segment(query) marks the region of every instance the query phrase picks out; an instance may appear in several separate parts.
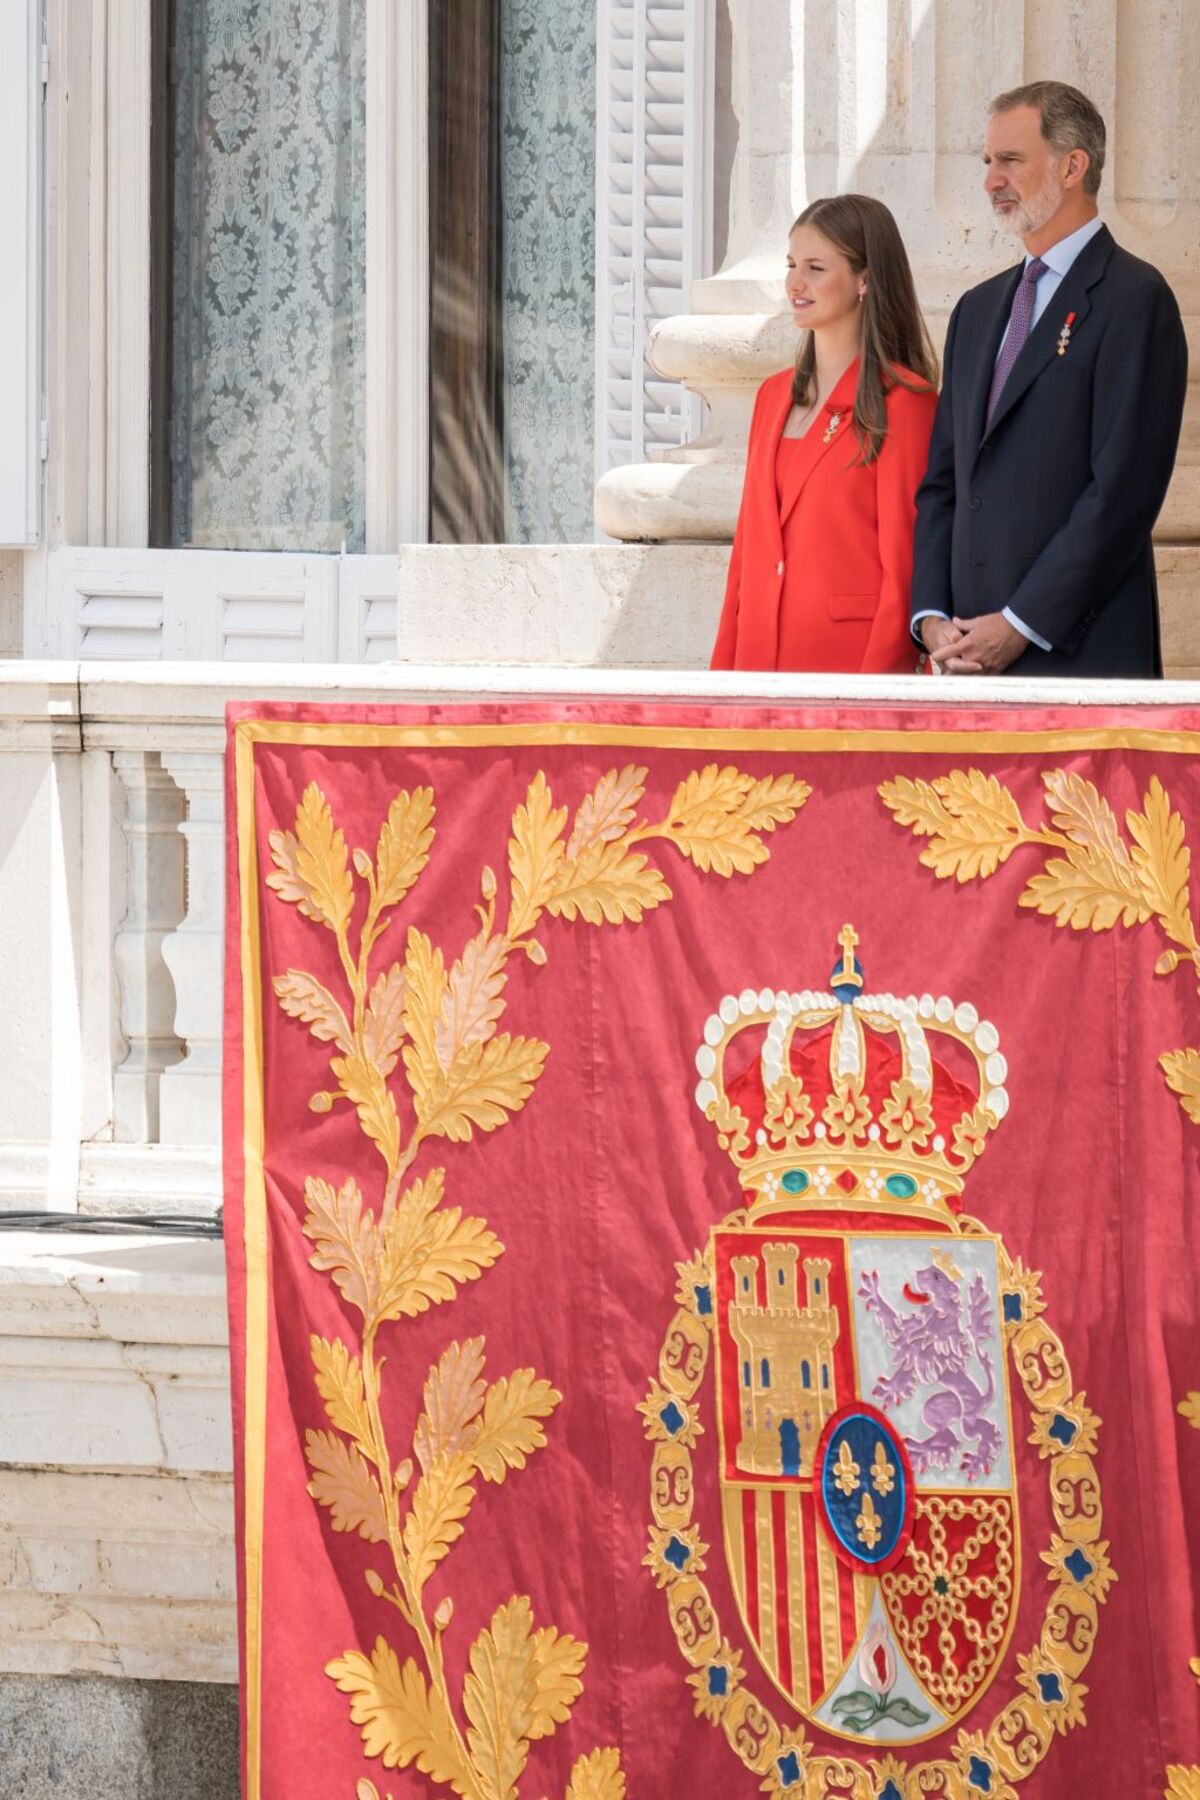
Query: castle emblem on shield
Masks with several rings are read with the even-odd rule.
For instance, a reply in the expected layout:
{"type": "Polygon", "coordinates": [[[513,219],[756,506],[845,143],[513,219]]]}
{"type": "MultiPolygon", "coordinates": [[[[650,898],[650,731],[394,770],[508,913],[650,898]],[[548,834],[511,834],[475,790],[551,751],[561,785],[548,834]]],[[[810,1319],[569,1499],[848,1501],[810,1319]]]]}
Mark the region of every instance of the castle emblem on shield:
{"type": "Polygon", "coordinates": [[[1006,1662],[1020,1595],[1021,1537],[1016,1475],[1022,1456],[1048,1460],[1056,1535],[1049,1553],[1052,1593],[1040,1643],[1019,1661],[1021,1691],[982,1733],[963,1732],[937,1773],[947,1796],[1001,1793],[1039,1762],[1055,1736],[1084,1718],[1078,1675],[1091,1653],[1097,1610],[1111,1581],[1092,1455],[1099,1422],[1072,1388],[1063,1347],[1044,1321],[1038,1276],[1010,1257],[1000,1238],[964,1211],[965,1178],[1009,1108],[997,1030],[967,1002],[866,992],[855,932],[845,927],[827,991],[750,991],[725,998],[705,1024],[695,1099],[735,1166],[746,1203],[713,1228],[707,1245],[679,1269],[678,1308],[642,1413],[654,1452],[650,1552],[702,1715],[720,1721],[744,1760],[771,1780],[767,1792],[824,1795],[824,1759],[745,1688],[745,1654],[810,1728],[873,1752],[871,1793],[899,1799],[912,1766],[898,1755],[966,1722],[1006,1662]],[[697,1512],[720,1534],[740,1625],[717,1622],[697,1512]],[[712,1482],[709,1505],[696,1508],[696,1487],[712,1482]],[[1017,1756],[1016,1728],[1031,1734],[1017,1756]]]}

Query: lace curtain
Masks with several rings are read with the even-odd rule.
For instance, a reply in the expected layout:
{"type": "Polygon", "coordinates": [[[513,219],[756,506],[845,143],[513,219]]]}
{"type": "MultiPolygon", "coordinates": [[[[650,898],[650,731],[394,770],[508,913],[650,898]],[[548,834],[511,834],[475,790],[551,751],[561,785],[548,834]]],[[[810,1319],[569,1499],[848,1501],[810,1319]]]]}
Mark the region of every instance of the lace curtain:
{"type": "Polygon", "coordinates": [[[364,541],[365,309],[365,0],[177,0],[172,419],[172,541],[178,546],[361,551],[364,541]]]}
{"type": "Polygon", "coordinates": [[[502,284],[506,535],[513,542],[579,542],[593,539],[595,333],[596,9],[571,0],[501,0],[501,186],[503,198],[502,284]]]}

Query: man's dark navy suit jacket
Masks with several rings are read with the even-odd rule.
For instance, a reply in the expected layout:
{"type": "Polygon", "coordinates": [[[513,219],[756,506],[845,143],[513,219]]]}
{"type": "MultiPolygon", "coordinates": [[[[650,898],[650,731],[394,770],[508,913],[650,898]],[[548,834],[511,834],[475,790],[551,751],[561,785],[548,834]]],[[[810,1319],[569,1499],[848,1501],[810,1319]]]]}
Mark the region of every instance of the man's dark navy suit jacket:
{"type": "Polygon", "coordinates": [[[1177,449],[1187,383],[1187,346],[1176,300],[1159,271],[1121,249],[1104,227],[1081,250],[1017,359],[988,428],[984,415],[998,351],[1022,269],[1008,271],[967,292],[951,315],[945,351],[944,376],[925,479],[918,493],[912,611],[939,610],[964,619],[1009,608],[1053,648],[1047,652],[1031,644],[1011,666],[1013,673],[1154,677],[1162,668],[1151,530],[1165,497],[1177,449]],[[1072,312],[1069,343],[1059,355],[1060,333],[1072,312]]]}

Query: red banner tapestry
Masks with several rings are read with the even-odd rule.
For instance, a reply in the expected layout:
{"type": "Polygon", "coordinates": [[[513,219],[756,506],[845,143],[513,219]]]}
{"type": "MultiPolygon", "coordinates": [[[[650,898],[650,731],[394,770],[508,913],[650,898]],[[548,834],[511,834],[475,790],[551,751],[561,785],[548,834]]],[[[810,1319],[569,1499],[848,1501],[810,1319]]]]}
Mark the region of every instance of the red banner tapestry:
{"type": "Polygon", "coordinates": [[[472,1800],[773,1796],[809,1800],[1197,1800],[1200,1795],[1200,1221],[1200,907],[1188,851],[1200,832],[1200,711],[595,705],[233,710],[230,717],[226,1189],[236,1437],[245,1792],[249,1800],[387,1800],[450,1793],[472,1800]]]}

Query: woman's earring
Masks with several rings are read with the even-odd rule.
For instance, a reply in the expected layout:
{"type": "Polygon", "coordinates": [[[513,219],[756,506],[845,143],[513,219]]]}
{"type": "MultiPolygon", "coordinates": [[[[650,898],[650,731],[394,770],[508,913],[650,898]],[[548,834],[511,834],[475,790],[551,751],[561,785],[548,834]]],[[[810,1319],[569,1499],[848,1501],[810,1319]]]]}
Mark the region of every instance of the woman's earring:
{"type": "Polygon", "coordinates": [[[865,295],[865,290],[859,290],[857,298],[859,306],[864,303],[865,295]]]}

